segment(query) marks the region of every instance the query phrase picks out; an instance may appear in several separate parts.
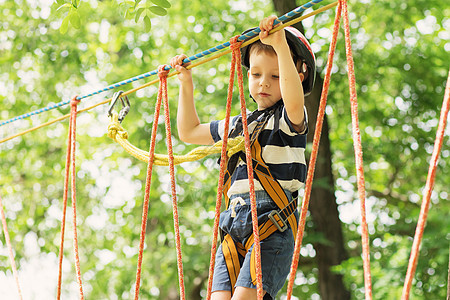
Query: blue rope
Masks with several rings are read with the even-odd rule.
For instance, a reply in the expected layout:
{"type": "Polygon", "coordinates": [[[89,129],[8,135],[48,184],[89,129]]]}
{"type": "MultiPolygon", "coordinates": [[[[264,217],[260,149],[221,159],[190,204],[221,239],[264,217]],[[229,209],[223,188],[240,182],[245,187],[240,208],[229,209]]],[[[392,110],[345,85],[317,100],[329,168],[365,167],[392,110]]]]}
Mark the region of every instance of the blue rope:
{"type": "MultiPolygon", "coordinates": [[[[313,0],[293,10],[278,18],[274,21],[274,25],[279,24],[277,23],[283,22],[301,13],[315,4],[322,2],[324,0],[313,0]]],[[[202,52],[194,55],[183,60],[183,63],[187,63],[215,52],[226,48],[230,46],[230,42],[229,41],[222,44],[209,49],[202,52]]],[[[262,30],[258,27],[253,30],[243,35],[238,38],[238,42],[241,42],[245,40],[256,36],[262,30]]],[[[165,70],[169,70],[172,68],[166,65],[165,70]]]]}
{"type": "MultiPolygon", "coordinates": [[[[149,72],[115,83],[97,91],[81,96],[76,97],[79,101],[94,95],[99,94],[138,80],[149,77],[158,73],[157,69],[149,72]]],[[[62,106],[69,104],[71,100],[66,100],[60,102],[13,118],[0,123],[0,127],[18,120],[27,118],[62,106]]],[[[301,13],[314,5],[323,1],[324,0],[313,0],[293,10],[278,18],[274,21],[274,25],[287,20],[301,13]]],[[[226,42],[219,45],[189,57],[183,60],[183,63],[188,63],[218,51],[226,48],[230,46],[230,42],[226,42]]],[[[259,26],[257,28],[239,37],[238,40],[240,42],[258,35],[260,31],[259,26]]],[[[166,66],[164,70],[170,70],[171,66],[166,66]]]]}

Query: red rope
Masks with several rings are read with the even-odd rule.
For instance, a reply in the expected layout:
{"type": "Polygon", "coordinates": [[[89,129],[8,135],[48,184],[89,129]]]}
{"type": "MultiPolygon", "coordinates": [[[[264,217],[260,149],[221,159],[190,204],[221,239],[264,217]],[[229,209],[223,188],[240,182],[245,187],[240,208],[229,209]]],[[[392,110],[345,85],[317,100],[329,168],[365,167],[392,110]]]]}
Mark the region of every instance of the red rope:
{"type": "Polygon", "coordinates": [[[65,174],[64,184],[63,201],[63,213],[61,223],[61,236],[59,256],[59,271],[58,280],[57,295],[57,299],[59,300],[61,295],[62,273],[62,262],[63,258],[64,240],[65,231],[66,217],[66,209],[67,205],[68,189],[70,172],[71,146],[71,141],[72,137],[71,130],[72,123],[70,118],[69,122],[68,139],[66,155],[65,174]]]}
{"type": "Polygon", "coordinates": [[[180,295],[181,299],[185,299],[184,279],[181,250],[181,241],[179,229],[179,221],[177,205],[175,180],[174,171],[173,151],[171,139],[170,117],[167,93],[167,77],[168,71],[164,71],[164,66],[160,66],[158,75],[159,75],[160,82],[154,116],[149,154],[144,201],[141,226],[140,242],[139,249],[137,272],[136,276],[135,299],[139,298],[140,281],[141,277],[142,263],[144,245],[148,212],[151,181],[153,164],[153,160],[156,142],[156,135],[160,109],[162,100],[164,99],[165,121],[169,161],[169,167],[171,179],[171,184],[172,200],[174,219],[174,227],[176,239],[177,259],[179,277],[180,295]]]}
{"type": "Polygon", "coordinates": [[[9,257],[13,273],[16,283],[18,291],[19,297],[21,299],[23,299],[20,287],[17,268],[15,263],[13,250],[12,247],[10,238],[7,226],[6,219],[3,206],[1,196],[0,198],[0,213],[2,221],[2,225],[5,237],[5,239],[9,252],[9,257]]]}
{"type": "Polygon", "coordinates": [[[157,129],[160,112],[162,97],[162,92],[161,87],[158,92],[157,100],[155,105],[155,109],[153,121],[151,140],[150,142],[149,157],[147,169],[146,182],[144,199],[142,215],[141,224],[141,228],[139,249],[137,269],[136,277],[135,294],[135,300],[139,298],[140,283],[141,277],[141,272],[143,253],[146,230],[147,221],[149,204],[149,200],[152,174],[154,153],[155,152],[156,138],[157,129]]]}
{"type": "Polygon", "coordinates": [[[347,4],[345,0],[340,0],[336,12],[333,34],[328,57],[327,69],[324,81],[317,120],[316,125],[312,151],[308,170],[304,199],[302,203],[299,228],[296,240],[289,280],[287,294],[287,299],[291,299],[300,252],[301,244],[304,232],[305,220],[310,197],[315,166],[325,110],[330,78],[331,74],[332,62],[335,50],[337,37],[342,9],[344,13],[344,24],[346,47],[347,58],[351,107],[353,135],[355,153],[356,167],[358,178],[358,192],[361,204],[363,256],[364,266],[365,288],[366,299],[372,299],[372,295],[370,268],[370,260],[368,240],[368,234],[365,210],[365,188],[363,168],[361,140],[358,123],[357,100],[355,85],[355,77],[348,22],[348,15],[347,4]]]}
{"type": "Polygon", "coordinates": [[[66,217],[66,213],[70,168],[72,168],[71,181],[71,191],[73,215],[73,241],[76,273],[79,290],[80,299],[84,299],[81,277],[78,246],[76,223],[76,177],[75,160],[76,138],[76,126],[77,106],[80,101],[75,95],[70,103],[71,105],[70,119],[69,123],[68,138],[65,173],[63,203],[63,212],[61,228],[61,240],[59,256],[59,271],[57,293],[57,299],[60,299],[61,294],[62,272],[63,249],[64,245],[64,237],[66,217]]]}
{"type": "Polygon", "coordinates": [[[327,65],[323,85],[315,129],[312,148],[306,181],[303,200],[300,214],[298,230],[296,238],[294,252],[290,272],[287,291],[287,300],[291,299],[292,295],[296,272],[299,260],[307,213],[310,197],[316,162],[318,154],[320,138],[323,124],[329,87],[333,62],[339,29],[342,5],[339,3],[336,12],[331,43],[329,48],[327,65]]]}
{"type": "Polygon", "coordinates": [[[358,106],[356,88],[354,66],[351,44],[349,24],[348,16],[347,1],[345,0],[340,0],[343,10],[343,15],[345,39],[349,85],[351,107],[352,121],[352,125],[353,139],[357,177],[358,195],[359,193],[361,216],[361,224],[362,232],[361,236],[362,240],[363,264],[365,289],[365,300],[372,300],[372,289],[370,267],[370,261],[369,240],[368,227],[366,219],[365,194],[365,183],[363,165],[363,157],[360,132],[358,121],[358,106]]]}
{"type": "Polygon", "coordinates": [[[421,243],[429,209],[431,196],[434,184],[438,160],[443,142],[450,104],[450,69],[449,72],[445,90],[444,100],[442,106],[439,123],[432,155],[429,167],[426,185],[424,190],[422,203],[418,223],[416,229],[411,253],[401,299],[405,300],[409,299],[409,295],[413,278],[414,276],[418,261],[419,249],[421,243]]]}
{"type": "MultiPolygon", "coordinates": [[[[252,164],[251,147],[248,129],[246,110],[246,104],[244,95],[242,67],[238,67],[237,72],[241,110],[243,129],[245,140],[245,145],[248,177],[249,183],[249,189],[251,208],[254,242],[253,250],[255,254],[257,297],[258,300],[263,300],[262,270],[261,265],[261,255],[259,231],[258,224],[254,183],[253,165],[252,164]]],[[[241,66],[241,57],[239,47],[233,47],[233,53],[236,57],[236,65],[241,66]]]]}
{"type": "MultiPolygon", "coordinates": [[[[218,232],[221,206],[222,204],[222,197],[224,178],[228,159],[227,154],[227,148],[229,125],[233,92],[236,63],[236,58],[237,56],[235,51],[232,52],[230,70],[230,74],[227,97],[226,114],[224,128],[224,133],[221,151],[220,169],[216,199],[215,217],[213,231],[213,239],[211,249],[211,256],[209,270],[209,275],[206,300],[211,300],[212,285],[217,247],[218,232]]],[[[241,43],[236,43],[237,38],[235,37],[230,40],[231,47],[236,47],[236,45],[240,46],[241,43]]]]}
{"type": "Polygon", "coordinates": [[[185,292],[182,260],[181,241],[179,225],[179,220],[177,203],[176,192],[176,187],[174,171],[174,158],[172,145],[171,132],[170,116],[167,92],[167,79],[168,71],[164,71],[164,66],[160,66],[159,69],[160,87],[164,103],[165,124],[166,130],[166,136],[168,152],[169,169],[171,180],[172,205],[173,207],[174,231],[175,231],[177,259],[179,281],[180,293],[180,298],[183,300],[185,299],[185,292]]]}

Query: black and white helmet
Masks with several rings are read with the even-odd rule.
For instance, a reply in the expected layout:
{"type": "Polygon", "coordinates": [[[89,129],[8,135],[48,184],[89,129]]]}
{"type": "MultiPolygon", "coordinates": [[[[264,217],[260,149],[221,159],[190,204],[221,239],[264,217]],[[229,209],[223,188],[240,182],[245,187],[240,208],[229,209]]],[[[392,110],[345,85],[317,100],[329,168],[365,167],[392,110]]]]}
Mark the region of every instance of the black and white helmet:
{"type": "MultiPolygon", "coordinates": [[[[310,44],[305,37],[300,31],[293,27],[289,26],[284,28],[288,44],[293,54],[294,63],[300,60],[307,65],[307,75],[308,74],[303,83],[303,88],[305,96],[310,94],[314,85],[315,79],[316,63],[315,56],[313,52],[310,44]]],[[[249,62],[249,49],[251,44],[241,48],[241,53],[242,65],[247,69],[250,67],[249,62]]],[[[252,28],[245,31],[241,34],[243,35],[254,30],[256,28],[252,28]]],[[[304,74],[306,70],[301,70],[304,74]]]]}

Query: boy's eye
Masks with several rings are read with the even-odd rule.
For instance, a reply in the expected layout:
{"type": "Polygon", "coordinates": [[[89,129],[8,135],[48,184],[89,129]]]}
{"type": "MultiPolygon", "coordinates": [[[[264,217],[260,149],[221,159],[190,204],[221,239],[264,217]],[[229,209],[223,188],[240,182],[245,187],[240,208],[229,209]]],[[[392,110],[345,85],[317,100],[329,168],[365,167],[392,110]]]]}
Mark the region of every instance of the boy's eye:
{"type": "Polygon", "coordinates": [[[279,79],[279,76],[277,75],[272,75],[272,78],[277,79],[279,79]]]}
{"type": "Polygon", "coordinates": [[[261,76],[260,75],[260,73],[252,73],[252,76],[257,77],[261,76]]]}

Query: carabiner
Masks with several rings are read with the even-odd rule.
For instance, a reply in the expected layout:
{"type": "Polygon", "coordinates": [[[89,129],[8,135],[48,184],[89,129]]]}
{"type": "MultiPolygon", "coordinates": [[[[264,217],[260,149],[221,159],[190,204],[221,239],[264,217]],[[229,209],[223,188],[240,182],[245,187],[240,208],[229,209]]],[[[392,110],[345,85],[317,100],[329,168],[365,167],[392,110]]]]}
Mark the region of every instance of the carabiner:
{"type": "Polygon", "coordinates": [[[122,108],[119,113],[118,117],[118,121],[121,123],[130,110],[130,104],[129,100],[127,96],[121,96],[123,92],[124,91],[119,91],[115,93],[114,94],[112,98],[111,104],[108,110],[108,117],[112,116],[112,112],[116,103],[118,99],[120,99],[122,104],[122,108]]]}

